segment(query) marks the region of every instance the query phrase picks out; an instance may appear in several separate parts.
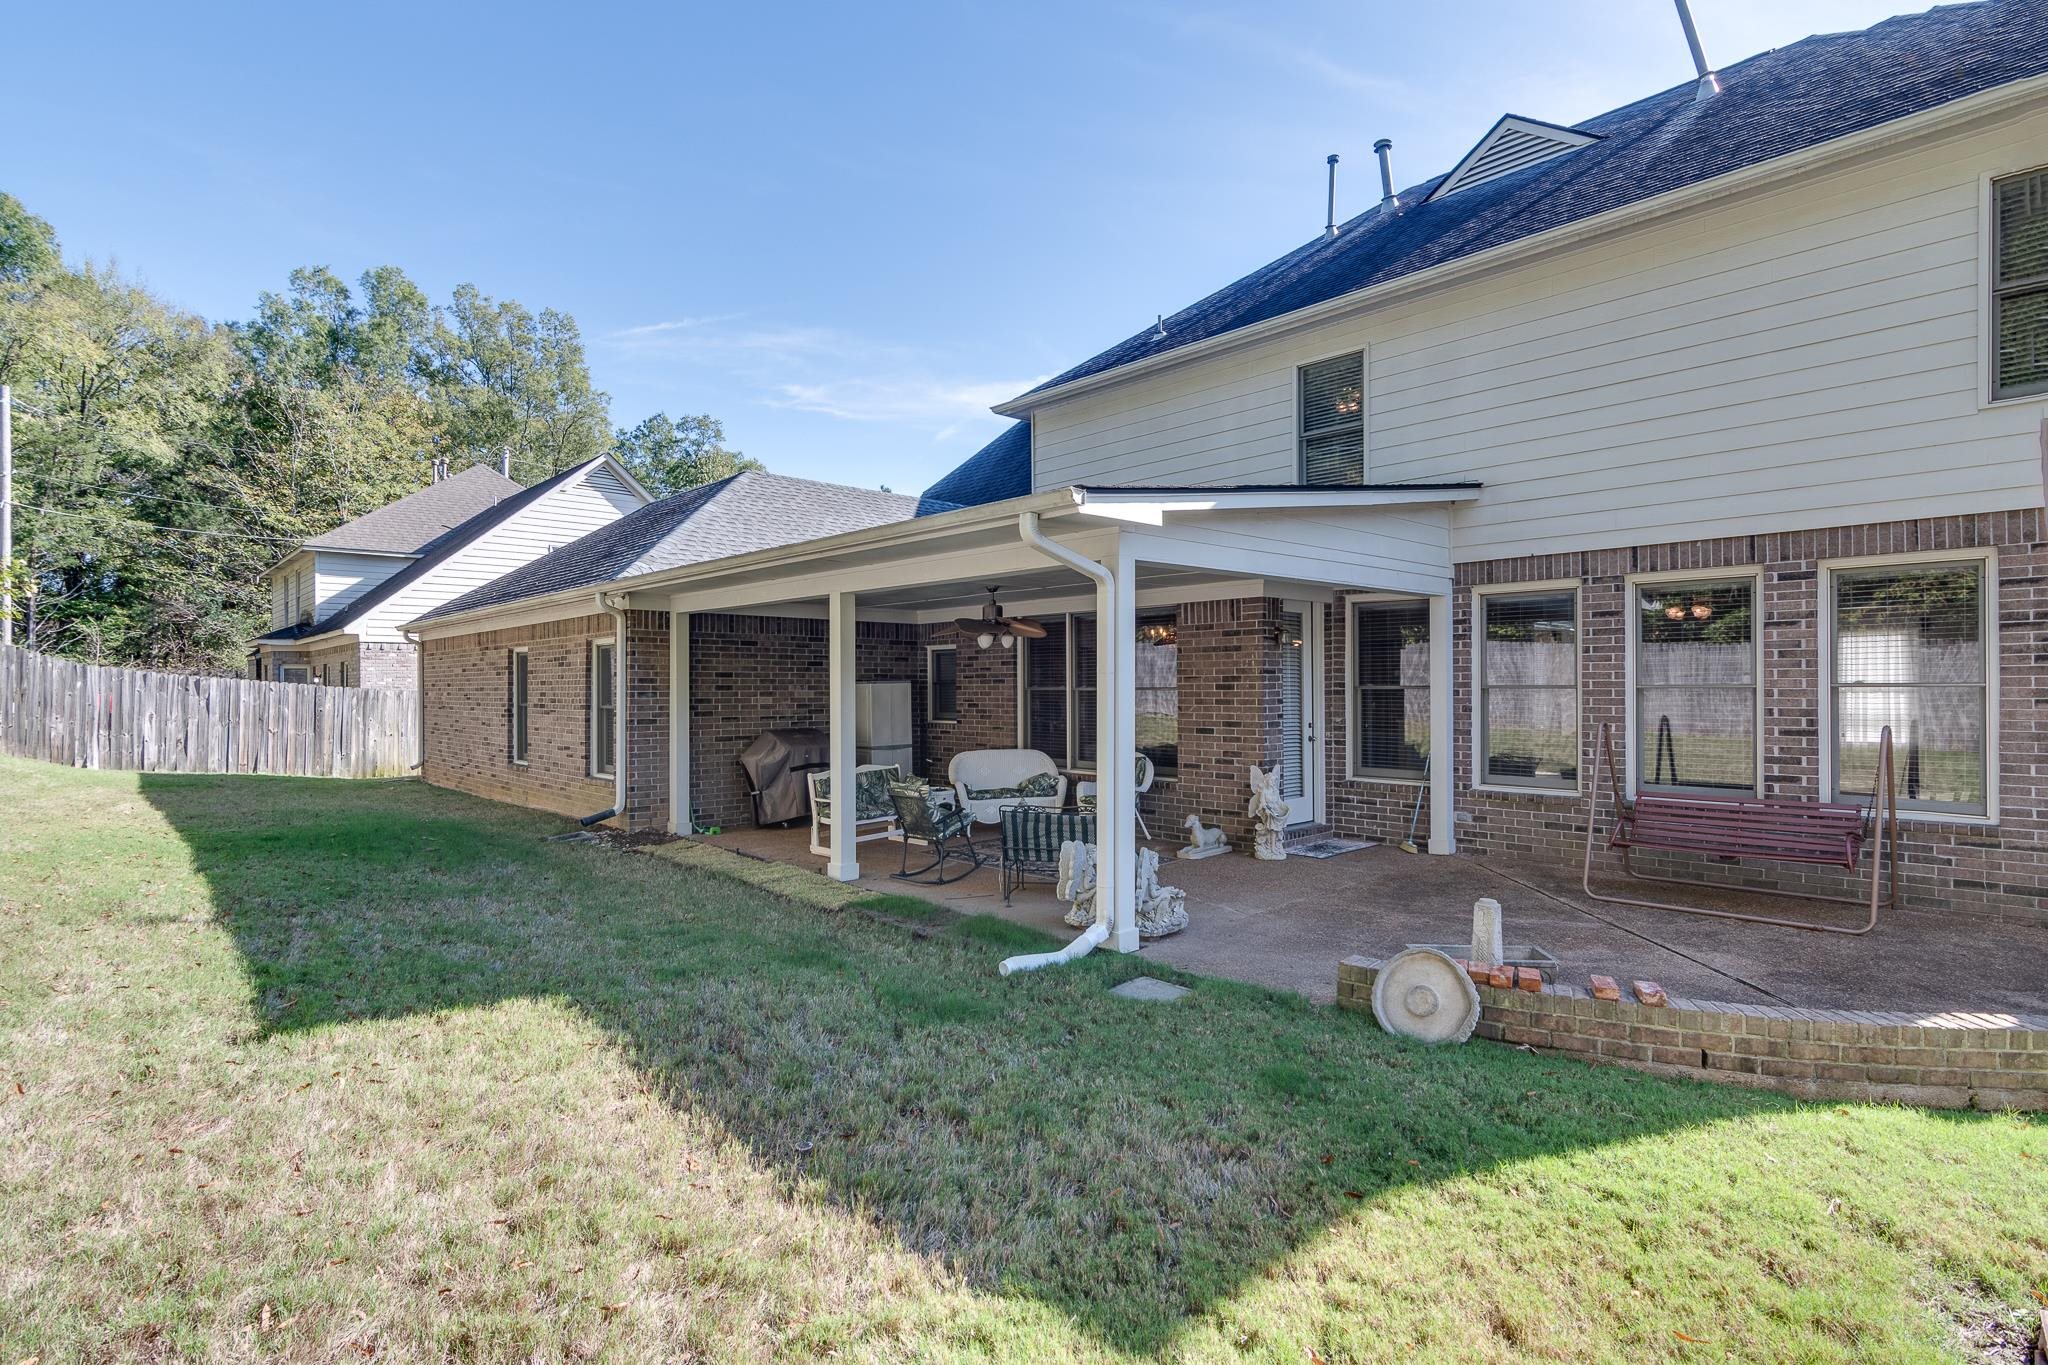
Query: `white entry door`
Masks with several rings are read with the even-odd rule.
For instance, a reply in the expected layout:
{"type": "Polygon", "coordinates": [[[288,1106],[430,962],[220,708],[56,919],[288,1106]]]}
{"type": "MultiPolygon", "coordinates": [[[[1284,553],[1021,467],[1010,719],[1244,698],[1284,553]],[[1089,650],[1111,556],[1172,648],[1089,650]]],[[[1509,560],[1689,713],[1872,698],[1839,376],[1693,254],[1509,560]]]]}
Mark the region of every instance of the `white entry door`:
{"type": "Polygon", "coordinates": [[[1320,725],[1322,714],[1322,650],[1320,605],[1311,602],[1287,601],[1278,618],[1282,657],[1282,740],[1281,773],[1282,796],[1289,804],[1290,825],[1318,824],[1323,818],[1323,770],[1320,725]]]}

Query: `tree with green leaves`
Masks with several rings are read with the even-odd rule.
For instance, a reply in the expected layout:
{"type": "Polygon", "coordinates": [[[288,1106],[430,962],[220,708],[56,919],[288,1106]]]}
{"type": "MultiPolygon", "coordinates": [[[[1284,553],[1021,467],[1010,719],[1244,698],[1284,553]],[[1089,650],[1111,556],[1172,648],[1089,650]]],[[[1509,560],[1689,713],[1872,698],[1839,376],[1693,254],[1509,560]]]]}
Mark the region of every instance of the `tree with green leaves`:
{"type": "Polygon", "coordinates": [[[617,432],[614,443],[614,455],[657,498],[763,467],[760,462],[725,448],[723,424],[709,415],[686,415],[675,419],[659,412],[630,429],[617,432]]]}

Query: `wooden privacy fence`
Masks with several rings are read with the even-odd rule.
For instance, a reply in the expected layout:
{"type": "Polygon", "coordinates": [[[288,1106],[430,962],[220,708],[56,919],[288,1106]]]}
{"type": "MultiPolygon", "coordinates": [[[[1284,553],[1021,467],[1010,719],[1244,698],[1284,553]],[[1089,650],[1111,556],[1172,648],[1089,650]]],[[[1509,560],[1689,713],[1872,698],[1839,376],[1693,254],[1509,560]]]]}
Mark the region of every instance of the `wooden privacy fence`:
{"type": "Polygon", "coordinates": [[[410,689],[362,689],[178,674],[75,663],[0,645],[0,752],[76,767],[183,773],[250,773],[346,777],[407,776],[419,756],[418,693],[410,689]]]}

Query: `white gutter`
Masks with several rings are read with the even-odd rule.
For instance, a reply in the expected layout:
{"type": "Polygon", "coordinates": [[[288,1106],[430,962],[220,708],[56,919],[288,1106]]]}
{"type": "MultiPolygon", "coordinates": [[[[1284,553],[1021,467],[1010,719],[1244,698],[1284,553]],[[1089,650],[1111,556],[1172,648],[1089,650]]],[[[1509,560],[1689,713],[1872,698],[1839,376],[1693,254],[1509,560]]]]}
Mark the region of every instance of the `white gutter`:
{"type": "MultiPolygon", "coordinates": [[[[1052,952],[1014,956],[999,963],[998,972],[1003,976],[1064,964],[1086,955],[1109,938],[1114,904],[1110,879],[1114,874],[1114,859],[1101,859],[1098,841],[1098,880],[1095,923],[1063,948],[1052,952]]],[[[1037,512],[1020,512],[1018,522],[1020,539],[1050,559],[1072,568],[1095,582],[1098,597],[1098,623],[1110,621],[1114,577],[1106,567],[1043,535],[1037,512]]],[[[1111,687],[1120,684],[1102,676],[1103,660],[1098,656],[1098,697],[1108,695],[1111,687]]],[[[1105,734],[1098,718],[1098,752],[1108,752],[1106,744],[1120,741],[1105,734]]],[[[1113,803],[1122,798],[1106,784],[1100,789],[1102,797],[1113,803]]],[[[1099,802],[1098,839],[1109,824],[1099,802]]]]}
{"type": "Polygon", "coordinates": [[[2036,99],[2048,91],[2048,74],[2010,82],[1795,152],[1576,221],[1215,336],[1134,360],[1053,388],[1030,392],[991,407],[994,414],[1021,419],[1040,407],[1184,363],[1188,363],[1386,303],[1406,295],[1456,283],[1583,240],[1809,172],[1814,165],[1851,156],[2036,99]]]}
{"type": "MultiPolygon", "coordinates": [[[[412,768],[424,775],[424,766],[426,755],[426,697],[423,643],[416,634],[401,627],[398,633],[412,644],[415,650],[415,674],[418,747],[418,757],[412,768]]],[[[360,675],[360,658],[357,668],[360,675]]]]}

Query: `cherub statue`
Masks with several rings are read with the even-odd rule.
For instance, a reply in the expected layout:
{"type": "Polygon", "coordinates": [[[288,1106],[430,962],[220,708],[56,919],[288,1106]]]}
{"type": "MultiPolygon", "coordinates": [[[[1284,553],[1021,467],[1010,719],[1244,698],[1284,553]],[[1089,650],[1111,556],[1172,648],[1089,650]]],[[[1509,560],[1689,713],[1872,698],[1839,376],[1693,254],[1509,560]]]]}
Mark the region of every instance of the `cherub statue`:
{"type": "Polygon", "coordinates": [[[1207,858],[1228,852],[1230,846],[1221,827],[1204,826],[1197,815],[1189,815],[1183,825],[1188,831],[1188,843],[1175,853],[1177,858],[1192,860],[1207,858]]]}
{"type": "Polygon", "coordinates": [[[1061,844],[1055,893],[1057,898],[1072,903],[1063,920],[1070,926],[1083,929],[1095,922],[1098,879],[1094,845],[1079,841],[1066,841],[1061,844]]]}
{"type": "Polygon", "coordinates": [[[1187,926],[1189,919],[1185,904],[1185,892],[1179,888],[1163,886],[1158,883],[1159,858],[1157,852],[1149,848],[1139,850],[1137,873],[1136,904],[1137,927],[1141,938],[1156,938],[1176,933],[1187,926]]]}
{"type": "Polygon", "coordinates": [[[1284,860],[1286,856],[1283,841],[1290,807],[1280,796],[1280,766],[1276,764],[1269,773],[1255,764],[1250,767],[1251,799],[1246,813],[1255,823],[1254,855],[1261,860],[1284,860]]]}

